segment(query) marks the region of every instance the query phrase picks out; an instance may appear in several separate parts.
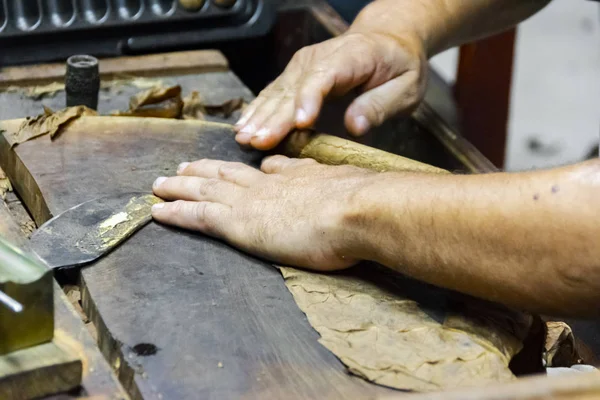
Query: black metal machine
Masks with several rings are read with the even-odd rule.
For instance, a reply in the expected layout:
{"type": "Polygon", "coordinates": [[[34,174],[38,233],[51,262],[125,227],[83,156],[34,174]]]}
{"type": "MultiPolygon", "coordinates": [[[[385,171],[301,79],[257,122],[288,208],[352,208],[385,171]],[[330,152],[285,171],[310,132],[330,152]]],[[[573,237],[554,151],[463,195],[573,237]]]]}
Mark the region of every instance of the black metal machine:
{"type": "Polygon", "coordinates": [[[17,65],[63,60],[74,54],[92,54],[99,57],[119,56],[125,54],[138,54],[186,48],[197,48],[210,44],[264,35],[273,27],[276,15],[275,5],[270,0],[5,0],[0,2],[0,66],[17,65]]]}

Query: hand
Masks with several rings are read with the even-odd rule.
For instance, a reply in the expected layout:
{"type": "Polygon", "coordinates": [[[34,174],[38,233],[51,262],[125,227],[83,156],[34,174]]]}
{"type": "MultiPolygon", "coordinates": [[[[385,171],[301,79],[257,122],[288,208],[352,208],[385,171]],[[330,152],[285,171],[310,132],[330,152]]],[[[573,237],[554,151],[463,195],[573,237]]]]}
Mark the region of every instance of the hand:
{"type": "Polygon", "coordinates": [[[314,124],[320,112],[324,99],[330,95],[343,95],[358,87],[364,92],[352,102],[345,114],[345,124],[350,133],[361,136],[372,127],[380,125],[391,116],[414,109],[423,97],[426,81],[427,63],[421,40],[415,35],[404,34],[401,38],[381,33],[350,32],[336,38],[302,49],[296,53],[282,75],[261,92],[257,98],[246,108],[236,126],[238,143],[264,150],[273,149],[293,128],[307,128],[314,124]]]}
{"type": "Polygon", "coordinates": [[[158,178],[153,185],[154,194],[166,200],[176,200],[175,202],[158,204],[153,207],[152,214],[157,221],[197,231],[224,240],[241,249],[268,259],[286,264],[322,270],[335,270],[351,266],[357,262],[357,243],[355,230],[347,230],[345,221],[353,204],[353,196],[374,173],[363,169],[347,166],[324,166],[311,159],[292,159],[282,156],[273,156],[264,160],[260,171],[240,163],[206,160],[180,164],[177,177],[158,178]]]}

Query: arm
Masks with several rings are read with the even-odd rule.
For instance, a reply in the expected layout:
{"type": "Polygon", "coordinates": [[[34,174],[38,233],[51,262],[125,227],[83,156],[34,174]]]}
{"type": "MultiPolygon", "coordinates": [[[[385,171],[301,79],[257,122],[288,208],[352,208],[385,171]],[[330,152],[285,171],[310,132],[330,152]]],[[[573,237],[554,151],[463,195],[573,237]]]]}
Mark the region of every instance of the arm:
{"type": "Polygon", "coordinates": [[[428,57],[450,48],[495,34],[514,26],[536,13],[548,4],[552,0],[481,0],[475,1],[453,0],[378,0],[366,7],[357,17],[349,30],[355,32],[377,32],[389,34],[400,38],[406,35],[416,35],[423,44],[428,57]]]}
{"type": "Polygon", "coordinates": [[[600,232],[600,159],[578,165],[545,171],[523,173],[458,176],[405,177],[394,174],[380,177],[359,193],[347,221],[351,230],[359,230],[364,256],[418,279],[480,297],[536,312],[553,314],[600,315],[600,248],[598,244],[600,232]]]}
{"type": "Polygon", "coordinates": [[[158,179],[154,187],[155,194],[168,200],[181,200],[156,206],[152,215],[159,221],[199,231],[222,239],[246,251],[280,263],[320,270],[334,270],[348,267],[363,259],[373,260],[415,278],[444,287],[527,310],[550,314],[599,316],[600,290],[600,201],[600,159],[564,168],[526,173],[502,173],[482,175],[434,175],[414,173],[375,173],[349,166],[325,166],[308,159],[300,160],[275,155],[265,160],[260,171],[241,164],[207,160],[182,165],[176,177],[158,179]]]}
{"type": "Polygon", "coordinates": [[[423,97],[427,80],[427,58],[447,48],[509,28],[542,8],[550,0],[378,0],[365,7],[347,33],[333,39],[299,50],[281,75],[273,82],[246,108],[236,126],[238,143],[264,150],[271,149],[294,128],[306,128],[314,125],[326,97],[346,94],[355,88],[363,91],[347,109],[344,119],[350,134],[361,135],[394,115],[412,112],[423,97]]]}

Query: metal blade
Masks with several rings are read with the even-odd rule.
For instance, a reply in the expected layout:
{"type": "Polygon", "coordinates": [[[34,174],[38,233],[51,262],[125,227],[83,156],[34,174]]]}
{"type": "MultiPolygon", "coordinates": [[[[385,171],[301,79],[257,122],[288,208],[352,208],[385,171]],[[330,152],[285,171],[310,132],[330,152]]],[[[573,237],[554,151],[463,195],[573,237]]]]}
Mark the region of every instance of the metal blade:
{"type": "Polygon", "coordinates": [[[92,262],[114,248],[151,220],[151,206],[163,201],[153,195],[145,193],[125,193],[119,195],[103,197],[86,202],[69,209],[48,221],[37,230],[31,237],[31,245],[36,254],[51,268],[65,268],[78,266],[92,262]]]}

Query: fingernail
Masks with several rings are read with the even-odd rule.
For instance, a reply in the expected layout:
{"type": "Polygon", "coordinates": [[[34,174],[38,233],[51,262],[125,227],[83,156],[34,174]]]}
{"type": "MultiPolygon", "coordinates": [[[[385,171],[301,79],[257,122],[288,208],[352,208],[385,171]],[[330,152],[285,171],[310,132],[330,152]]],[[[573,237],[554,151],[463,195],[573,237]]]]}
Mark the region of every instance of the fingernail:
{"type": "Polygon", "coordinates": [[[251,139],[252,135],[247,133],[238,133],[236,136],[236,141],[237,141],[241,143],[247,142],[251,139]]]}
{"type": "Polygon", "coordinates": [[[159,177],[154,181],[153,186],[155,188],[157,188],[168,178],[164,177],[159,177]]]}
{"type": "Polygon", "coordinates": [[[308,119],[308,115],[304,109],[300,108],[296,111],[296,122],[299,123],[306,123],[308,119]]]}
{"type": "Polygon", "coordinates": [[[252,124],[251,124],[244,126],[240,131],[240,133],[250,134],[254,134],[254,133],[256,130],[255,126],[252,124]]]}
{"type": "Polygon", "coordinates": [[[365,133],[369,128],[369,123],[365,116],[358,116],[355,120],[355,124],[357,129],[360,134],[365,133]]]}
{"type": "Polygon", "coordinates": [[[239,126],[237,127],[244,125],[248,120],[250,116],[248,113],[243,115],[242,115],[239,120],[235,123],[235,126],[239,126]]]}
{"type": "Polygon", "coordinates": [[[191,163],[187,162],[183,162],[182,164],[181,162],[177,168],[177,173],[179,174],[191,163]]]}
{"type": "Polygon", "coordinates": [[[258,138],[262,138],[268,136],[270,133],[270,129],[266,128],[262,128],[255,133],[254,137],[258,138]]]}
{"type": "Polygon", "coordinates": [[[152,206],[152,211],[160,210],[160,209],[164,208],[165,204],[166,203],[157,203],[152,206]]]}

